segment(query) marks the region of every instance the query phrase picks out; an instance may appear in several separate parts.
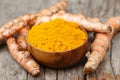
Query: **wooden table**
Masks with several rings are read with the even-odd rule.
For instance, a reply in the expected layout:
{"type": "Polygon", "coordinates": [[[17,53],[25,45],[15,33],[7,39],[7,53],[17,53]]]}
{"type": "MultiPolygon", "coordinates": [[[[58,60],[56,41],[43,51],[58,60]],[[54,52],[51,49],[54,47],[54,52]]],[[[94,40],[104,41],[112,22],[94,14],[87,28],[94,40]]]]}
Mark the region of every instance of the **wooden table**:
{"type": "MultiPolygon", "coordinates": [[[[13,59],[9,53],[8,49],[5,44],[0,46],[0,80],[120,80],[120,39],[120,33],[118,33],[114,38],[112,41],[110,48],[107,53],[103,61],[100,65],[95,72],[89,75],[84,75],[83,72],[83,67],[85,63],[85,59],[84,59],[79,63],[75,66],[71,68],[67,69],[59,70],[55,70],[51,69],[41,66],[41,75],[34,77],[32,76],[27,72],[13,59]]],[[[69,5],[68,6],[67,11],[74,13],[81,13],[81,12],[85,15],[89,17],[97,17],[101,19],[103,21],[107,18],[113,16],[120,15],[120,0],[68,0],[69,5]]],[[[21,15],[29,13],[34,13],[43,8],[45,8],[58,1],[59,0],[0,0],[0,25],[2,25],[11,20],[21,15]]]]}

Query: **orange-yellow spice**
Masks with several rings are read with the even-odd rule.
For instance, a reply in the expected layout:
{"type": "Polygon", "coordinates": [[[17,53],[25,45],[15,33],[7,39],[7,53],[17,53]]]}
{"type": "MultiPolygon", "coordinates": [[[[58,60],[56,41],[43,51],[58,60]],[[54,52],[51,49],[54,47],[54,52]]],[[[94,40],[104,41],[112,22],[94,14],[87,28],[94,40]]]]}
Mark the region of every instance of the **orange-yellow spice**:
{"type": "Polygon", "coordinates": [[[31,45],[42,50],[56,52],[70,50],[75,48],[83,44],[87,37],[84,31],[82,31],[79,27],[79,25],[73,22],[68,22],[62,19],[57,18],[53,20],[50,20],[52,21],[42,23],[38,25],[32,27],[32,28],[28,33],[28,40],[31,45]]]}

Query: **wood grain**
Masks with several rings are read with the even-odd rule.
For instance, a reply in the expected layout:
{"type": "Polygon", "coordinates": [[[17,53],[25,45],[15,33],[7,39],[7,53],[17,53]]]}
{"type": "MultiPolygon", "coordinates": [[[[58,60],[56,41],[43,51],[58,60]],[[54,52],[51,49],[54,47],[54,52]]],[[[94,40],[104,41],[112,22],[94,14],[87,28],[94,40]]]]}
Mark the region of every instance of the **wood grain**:
{"type": "MultiPolygon", "coordinates": [[[[114,75],[116,80],[120,80],[120,57],[119,59],[120,55],[120,51],[119,47],[120,43],[120,33],[118,33],[113,39],[112,44],[111,57],[111,62],[113,69],[114,75]]],[[[120,16],[120,9],[119,11],[120,7],[120,0],[116,0],[116,4],[114,12],[115,17],[116,16],[120,16]]]]}
{"type": "MultiPolygon", "coordinates": [[[[83,71],[83,67],[86,61],[86,58],[84,58],[76,65],[72,67],[71,68],[58,70],[46,68],[45,66],[41,66],[41,74],[36,77],[31,76],[28,72],[27,72],[15,61],[14,60],[9,53],[9,52],[5,44],[1,45],[0,46],[0,80],[120,80],[120,48],[119,50],[120,42],[120,33],[118,33],[114,38],[112,42],[112,44],[105,57],[103,61],[97,69],[97,71],[89,75],[84,75],[82,69],[83,71]]],[[[98,17],[103,21],[107,18],[112,16],[119,15],[120,15],[120,0],[67,0],[69,4],[67,10],[68,12],[77,13],[82,13],[87,16],[90,17],[98,17]]],[[[45,8],[60,0],[0,0],[0,11],[1,9],[0,16],[0,25],[2,25],[11,20],[21,15],[29,13],[34,13],[41,9],[45,8]]]]}

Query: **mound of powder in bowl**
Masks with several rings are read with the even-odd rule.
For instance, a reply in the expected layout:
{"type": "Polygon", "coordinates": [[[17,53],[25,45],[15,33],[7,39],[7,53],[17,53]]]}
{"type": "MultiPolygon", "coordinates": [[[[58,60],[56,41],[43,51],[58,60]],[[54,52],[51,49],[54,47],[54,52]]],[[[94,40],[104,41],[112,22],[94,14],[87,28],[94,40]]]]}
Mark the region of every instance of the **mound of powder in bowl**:
{"type": "Polygon", "coordinates": [[[55,18],[57,19],[51,20],[52,21],[42,23],[38,25],[33,26],[28,33],[28,37],[27,37],[29,44],[30,44],[35,47],[41,50],[47,51],[58,52],[70,50],[76,48],[84,43],[87,38],[87,36],[85,32],[79,27],[79,25],[73,22],[68,22],[63,19],[55,18]]]}

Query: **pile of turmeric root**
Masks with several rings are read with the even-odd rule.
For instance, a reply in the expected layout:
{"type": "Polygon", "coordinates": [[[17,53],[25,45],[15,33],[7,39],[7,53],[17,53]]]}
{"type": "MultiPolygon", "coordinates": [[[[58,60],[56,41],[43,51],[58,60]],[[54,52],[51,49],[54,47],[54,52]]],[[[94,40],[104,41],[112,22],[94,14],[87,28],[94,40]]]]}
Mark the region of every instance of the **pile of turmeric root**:
{"type": "Polygon", "coordinates": [[[88,18],[86,17],[82,14],[73,14],[65,12],[66,6],[67,8],[67,3],[65,0],[61,0],[61,1],[56,3],[50,7],[42,10],[34,14],[29,14],[22,16],[19,17],[9,22],[1,27],[0,28],[0,41],[6,40],[7,41],[7,45],[11,55],[18,63],[30,73],[33,75],[38,75],[40,72],[40,67],[38,63],[33,59],[30,53],[27,49],[26,41],[26,37],[27,33],[29,30],[33,25],[37,25],[43,22],[46,22],[52,20],[56,18],[61,18],[67,20],[65,21],[70,21],[75,22],[81,26],[88,31],[96,32],[94,41],[93,42],[91,45],[91,50],[87,56],[88,59],[84,67],[84,70],[83,70],[85,74],[88,74],[94,71],[95,71],[98,66],[102,61],[106,53],[106,52],[110,45],[111,41],[113,37],[120,29],[120,17],[114,17],[110,18],[103,23],[100,22],[99,19],[95,18],[88,18]],[[16,35],[17,34],[16,38],[14,35],[16,35]]]}

